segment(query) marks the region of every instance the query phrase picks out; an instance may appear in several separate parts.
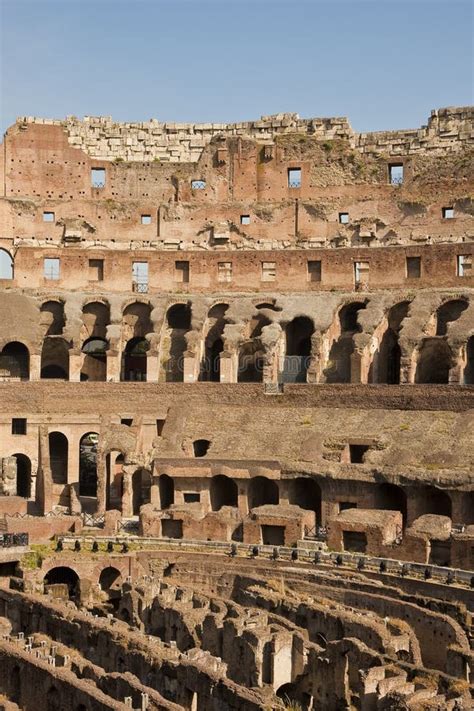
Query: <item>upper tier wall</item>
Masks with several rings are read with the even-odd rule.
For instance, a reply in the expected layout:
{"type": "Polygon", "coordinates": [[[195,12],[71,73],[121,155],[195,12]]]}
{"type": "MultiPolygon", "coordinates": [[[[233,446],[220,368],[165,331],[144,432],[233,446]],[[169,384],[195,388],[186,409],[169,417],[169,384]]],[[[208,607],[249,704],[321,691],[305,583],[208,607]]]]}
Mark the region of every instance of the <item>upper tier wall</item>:
{"type": "Polygon", "coordinates": [[[213,123],[196,124],[186,123],[162,123],[155,119],[146,122],[128,123],[113,122],[112,117],[84,117],[84,121],[70,115],[64,121],[28,117],[18,117],[16,125],[8,131],[20,130],[23,124],[37,124],[60,125],[66,130],[70,146],[81,149],[92,158],[103,160],[148,161],[197,162],[203,150],[215,135],[226,137],[247,136],[265,143],[272,142],[277,135],[292,133],[311,135],[324,140],[347,139],[352,147],[363,153],[382,153],[394,156],[426,153],[437,154],[456,150],[474,143],[474,107],[449,107],[432,111],[427,124],[418,129],[365,133],[355,133],[346,117],[300,119],[298,114],[286,113],[263,117],[258,121],[231,124],[213,123]]]}

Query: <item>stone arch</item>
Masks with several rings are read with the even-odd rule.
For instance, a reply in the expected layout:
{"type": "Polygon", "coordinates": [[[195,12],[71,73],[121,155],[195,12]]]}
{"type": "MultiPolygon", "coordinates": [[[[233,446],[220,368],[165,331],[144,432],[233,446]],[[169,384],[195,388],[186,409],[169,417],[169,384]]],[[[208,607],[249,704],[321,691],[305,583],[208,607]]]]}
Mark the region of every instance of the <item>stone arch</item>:
{"type": "Polygon", "coordinates": [[[279,502],[279,492],[278,483],[275,481],[263,476],[258,476],[250,479],[248,487],[248,505],[250,509],[265,505],[278,504],[279,502]]]}
{"type": "Polygon", "coordinates": [[[465,299],[453,299],[445,302],[438,307],[436,314],[436,336],[445,336],[447,333],[449,323],[457,320],[468,306],[469,302],[465,299]]]}
{"type": "Polygon", "coordinates": [[[106,353],[108,348],[108,344],[106,340],[102,338],[93,336],[84,342],[81,350],[84,355],[80,376],[80,381],[106,381],[107,367],[107,358],[106,353]]]}
{"type": "Polygon", "coordinates": [[[12,454],[16,459],[17,467],[16,492],[18,496],[25,498],[31,498],[31,474],[32,470],[31,461],[25,454],[19,453],[12,454]]]}
{"type": "Polygon", "coordinates": [[[41,379],[56,379],[69,380],[69,346],[63,338],[53,337],[47,336],[43,342],[41,357],[41,379]]]}
{"type": "Polygon", "coordinates": [[[140,468],[135,471],[132,476],[132,509],[133,515],[139,515],[141,506],[150,502],[151,480],[151,474],[146,468],[140,468]]]}
{"type": "Polygon", "coordinates": [[[286,325],[285,332],[285,355],[283,376],[283,380],[289,382],[306,382],[308,368],[310,363],[311,353],[311,339],[314,332],[314,323],[312,319],[306,316],[298,316],[286,325]]]}
{"type": "Polygon", "coordinates": [[[191,306],[187,303],[175,303],[168,308],[166,315],[166,335],[162,347],[165,366],[165,371],[164,375],[166,382],[182,382],[184,379],[184,355],[187,348],[186,338],[186,334],[191,328],[191,306]]]}
{"type": "Polygon", "coordinates": [[[0,280],[13,280],[14,276],[14,261],[12,255],[8,251],[3,248],[0,248],[0,280]]]}
{"type": "Polygon", "coordinates": [[[280,686],[276,691],[276,696],[284,702],[285,708],[292,709],[298,709],[298,711],[306,711],[310,710],[311,698],[310,694],[299,690],[296,684],[288,682],[280,686]]]}
{"type": "Polygon", "coordinates": [[[102,591],[109,592],[113,586],[118,590],[118,584],[122,579],[122,575],[121,571],[116,568],[112,566],[108,566],[103,568],[99,576],[99,585],[102,591]]]}
{"type": "Polygon", "coordinates": [[[445,339],[433,337],[435,338],[425,338],[422,343],[418,353],[417,364],[415,378],[415,383],[432,384],[443,384],[449,382],[449,373],[452,363],[452,351],[445,339]]]}
{"type": "Polygon", "coordinates": [[[126,342],[133,338],[143,338],[152,331],[151,312],[152,308],[149,302],[143,302],[135,300],[124,307],[122,317],[122,341],[126,342]]]}
{"type": "Polygon", "coordinates": [[[106,510],[117,510],[122,511],[122,499],[124,491],[123,474],[123,466],[125,459],[124,453],[118,449],[111,449],[105,453],[105,479],[106,510]]]}
{"type": "Polygon", "coordinates": [[[204,356],[201,364],[200,377],[201,381],[219,382],[220,378],[221,354],[224,349],[223,334],[225,327],[229,322],[225,315],[229,307],[228,303],[222,302],[214,305],[209,309],[206,324],[206,333],[204,343],[204,356]]]}
{"type": "Polygon", "coordinates": [[[294,504],[303,509],[313,511],[315,515],[315,525],[321,524],[321,506],[322,496],[320,486],[313,478],[305,477],[299,477],[289,482],[289,503],[294,504]]]}
{"type": "Polygon", "coordinates": [[[67,484],[68,480],[68,450],[69,444],[66,435],[60,432],[50,432],[48,436],[50,465],[53,483],[58,484],[67,484]]]}
{"type": "Polygon", "coordinates": [[[474,384],[474,336],[471,336],[468,340],[466,346],[466,362],[463,375],[463,380],[464,384],[474,384]]]}
{"type": "Polygon", "coordinates": [[[53,585],[60,584],[67,585],[68,588],[69,598],[72,599],[79,593],[79,575],[73,568],[66,566],[57,566],[49,569],[43,579],[44,585],[53,585]]]}
{"type": "Polygon", "coordinates": [[[407,495],[404,489],[392,483],[384,483],[377,486],[375,504],[376,508],[384,510],[400,511],[402,514],[403,522],[403,526],[406,526],[407,516],[407,495]]]}
{"type": "Polygon", "coordinates": [[[0,370],[8,376],[6,377],[19,378],[22,380],[29,380],[30,362],[30,356],[28,348],[22,343],[15,340],[4,345],[0,355],[0,370]]]}
{"type": "Polygon", "coordinates": [[[86,497],[97,497],[97,453],[99,437],[98,433],[94,432],[88,432],[81,437],[79,445],[79,495],[86,497]]]}
{"type": "Polygon", "coordinates": [[[134,337],[128,341],[125,347],[122,359],[122,381],[146,381],[147,371],[147,355],[150,345],[148,341],[143,337],[134,337]]]}
{"type": "Polygon", "coordinates": [[[161,509],[163,510],[167,509],[174,504],[174,481],[169,475],[165,474],[161,474],[159,477],[159,489],[161,509]]]}
{"type": "Polygon", "coordinates": [[[273,322],[263,314],[259,313],[252,318],[249,325],[250,338],[242,344],[239,350],[238,376],[237,378],[238,382],[262,382],[263,378],[264,354],[261,341],[262,329],[273,322]]]}
{"type": "Polygon", "coordinates": [[[351,382],[351,359],[354,349],[354,335],[361,332],[362,328],[358,320],[359,312],[367,307],[367,302],[357,301],[344,304],[340,309],[338,313],[340,333],[339,338],[333,342],[329,355],[329,362],[325,370],[325,378],[327,383],[347,383],[351,382]]]}
{"type": "Polygon", "coordinates": [[[86,342],[92,338],[98,338],[106,340],[107,336],[107,327],[110,322],[110,307],[108,302],[96,301],[91,301],[84,304],[82,311],[82,323],[80,336],[82,342],[86,342]]]}
{"type": "Polygon", "coordinates": [[[45,329],[44,336],[62,336],[65,324],[64,303],[62,300],[56,299],[52,299],[43,303],[40,308],[40,323],[45,329]]]}
{"type": "Polygon", "coordinates": [[[433,486],[425,486],[417,490],[418,497],[417,506],[418,515],[429,514],[433,514],[443,516],[452,517],[452,503],[450,495],[446,492],[439,489],[433,486]]]}
{"type": "Polygon", "coordinates": [[[369,372],[369,382],[373,382],[391,384],[400,384],[401,349],[399,343],[399,334],[403,321],[408,314],[411,301],[403,301],[392,306],[387,315],[387,328],[382,336],[376,357],[377,365],[375,378],[374,365],[375,358],[371,365],[369,372]]]}
{"type": "Polygon", "coordinates": [[[212,477],[210,485],[210,493],[211,507],[213,511],[219,511],[224,506],[238,507],[238,487],[234,480],[224,475],[217,475],[212,477]]]}

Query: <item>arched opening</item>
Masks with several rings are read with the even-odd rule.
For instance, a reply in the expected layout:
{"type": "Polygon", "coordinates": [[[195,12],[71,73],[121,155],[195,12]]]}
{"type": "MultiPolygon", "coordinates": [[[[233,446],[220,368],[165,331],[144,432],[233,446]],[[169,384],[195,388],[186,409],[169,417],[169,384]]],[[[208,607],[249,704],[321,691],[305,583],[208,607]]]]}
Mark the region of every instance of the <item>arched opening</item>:
{"type": "Polygon", "coordinates": [[[64,304],[62,301],[56,301],[52,300],[44,303],[40,309],[41,314],[40,319],[40,323],[45,329],[44,336],[59,336],[63,334],[63,330],[65,325],[64,304]]]}
{"type": "Polygon", "coordinates": [[[433,514],[443,516],[452,517],[452,503],[449,494],[433,486],[425,486],[418,490],[418,495],[417,508],[419,515],[426,514],[433,514]]]}
{"type": "Polygon", "coordinates": [[[466,347],[466,364],[464,370],[464,377],[463,375],[464,384],[474,384],[474,336],[471,336],[468,340],[466,347]]]}
{"type": "Polygon", "coordinates": [[[31,498],[31,460],[25,455],[20,453],[12,454],[16,459],[17,467],[16,488],[17,496],[25,498],[31,498]]]}
{"type": "Polygon", "coordinates": [[[92,338],[97,338],[105,341],[107,338],[107,327],[110,322],[110,309],[109,305],[101,302],[90,302],[83,307],[82,314],[81,341],[85,342],[92,338]]]}
{"type": "Polygon", "coordinates": [[[445,384],[449,382],[449,373],[452,361],[452,353],[448,344],[444,339],[434,338],[424,339],[419,352],[415,377],[415,382],[425,384],[445,384]]]}
{"type": "Polygon", "coordinates": [[[265,505],[275,505],[279,504],[279,490],[277,482],[262,476],[251,478],[248,487],[248,504],[250,509],[265,505]]]}
{"type": "Polygon", "coordinates": [[[279,687],[275,695],[284,702],[285,708],[290,709],[295,709],[295,711],[308,711],[311,703],[311,696],[304,692],[300,692],[295,684],[287,683],[279,687]]]}
{"type": "Polygon", "coordinates": [[[127,381],[146,381],[147,367],[147,353],[149,349],[149,342],[144,338],[136,337],[128,341],[126,345],[123,357],[123,376],[122,380],[127,381]]]}
{"type": "Polygon", "coordinates": [[[436,336],[445,336],[447,333],[449,323],[457,320],[468,306],[468,301],[464,299],[457,299],[453,300],[450,300],[441,305],[437,310],[436,319],[436,336]]]}
{"type": "Polygon", "coordinates": [[[14,262],[12,257],[9,252],[1,248],[0,249],[0,280],[12,280],[14,277],[14,262]]]}
{"type": "Polygon", "coordinates": [[[106,456],[106,510],[115,510],[122,511],[123,483],[123,471],[124,455],[118,451],[110,451],[106,456]]]}
{"type": "Polygon", "coordinates": [[[82,351],[84,355],[80,376],[80,381],[106,381],[106,353],[108,345],[106,339],[92,337],[83,344],[82,351]]]}
{"type": "Polygon", "coordinates": [[[358,320],[359,312],[367,307],[365,302],[352,302],[343,306],[339,311],[340,333],[338,340],[334,342],[331,348],[329,356],[329,361],[325,370],[325,378],[327,383],[347,383],[351,382],[351,357],[354,350],[354,343],[353,338],[355,334],[361,332],[362,328],[358,320]]]}
{"type": "Polygon", "coordinates": [[[0,369],[2,376],[13,378],[18,378],[22,380],[29,380],[29,372],[30,358],[28,349],[24,344],[15,341],[6,344],[3,348],[0,354],[0,369]]]}
{"type": "Polygon", "coordinates": [[[62,432],[51,432],[48,437],[49,441],[49,454],[51,471],[52,475],[53,483],[58,484],[66,484],[68,480],[68,439],[62,432]]]}
{"type": "Polygon", "coordinates": [[[306,382],[307,374],[307,370],[310,362],[311,352],[311,338],[314,331],[314,326],[313,321],[309,318],[304,316],[300,316],[293,319],[286,327],[286,345],[283,374],[281,379],[285,382],[306,382]]]}
{"type": "Polygon", "coordinates": [[[79,448],[79,495],[87,497],[97,497],[97,452],[99,436],[98,433],[90,432],[83,435],[80,441],[79,448]]]}
{"type": "Polygon", "coordinates": [[[67,586],[69,598],[72,599],[79,593],[79,578],[76,572],[72,568],[64,566],[57,566],[48,571],[44,577],[44,586],[55,585],[63,585],[67,586]]]}
{"type": "Polygon", "coordinates": [[[174,482],[172,478],[166,474],[162,474],[159,478],[159,489],[161,508],[162,510],[167,509],[174,504],[174,482]]]}
{"type": "Polygon", "coordinates": [[[121,572],[116,567],[108,566],[101,571],[99,578],[99,585],[102,591],[106,592],[110,592],[112,590],[121,591],[122,576],[121,572]]]}
{"type": "Polygon", "coordinates": [[[221,355],[224,349],[223,335],[224,329],[228,322],[225,315],[229,307],[228,304],[215,304],[209,311],[207,318],[207,331],[205,339],[204,356],[203,360],[201,364],[200,381],[220,382],[221,372],[221,355]]]}
{"type": "Polygon", "coordinates": [[[166,354],[165,377],[166,382],[182,382],[184,379],[184,354],[187,348],[186,341],[186,333],[191,329],[191,307],[187,304],[175,304],[169,308],[166,315],[168,340],[165,345],[165,350],[166,354]]]}
{"type": "Polygon", "coordinates": [[[406,524],[407,514],[407,496],[405,491],[399,486],[389,483],[382,483],[377,489],[375,505],[377,509],[385,510],[398,511],[402,512],[403,522],[403,528],[406,524]]]}
{"type": "Polygon", "coordinates": [[[294,504],[303,509],[313,511],[315,515],[314,525],[321,524],[321,490],[317,482],[313,479],[305,477],[298,477],[290,482],[289,491],[289,503],[294,504]]]}
{"type": "Polygon", "coordinates": [[[207,454],[210,444],[210,440],[200,439],[193,442],[193,451],[195,457],[203,457],[207,454]]]}
{"type": "Polygon", "coordinates": [[[224,475],[217,475],[212,477],[210,485],[210,493],[211,507],[213,511],[219,511],[224,506],[238,507],[238,488],[236,483],[228,477],[224,475]]]}
{"type": "Polygon", "coordinates": [[[400,384],[401,349],[399,343],[399,334],[403,321],[407,316],[410,305],[410,301],[405,301],[393,306],[388,313],[387,322],[388,320],[387,329],[383,335],[378,350],[374,355],[374,358],[369,371],[369,382],[374,382],[390,384],[400,384]]]}
{"type": "Polygon", "coordinates": [[[46,697],[46,711],[63,711],[63,705],[61,701],[61,697],[59,691],[53,686],[48,690],[46,697]]]}
{"type": "Polygon", "coordinates": [[[142,468],[135,471],[132,476],[132,505],[133,515],[139,515],[141,506],[150,502],[151,476],[150,472],[147,470],[142,468]]]}
{"type": "Polygon", "coordinates": [[[263,314],[260,313],[253,317],[249,325],[250,329],[250,339],[242,344],[239,351],[238,378],[238,382],[263,382],[264,354],[263,346],[261,341],[262,329],[266,326],[271,324],[270,319],[263,314]]]}
{"type": "Polygon", "coordinates": [[[41,358],[41,379],[56,379],[69,380],[69,349],[68,345],[64,339],[55,337],[46,337],[43,342],[41,358]]]}

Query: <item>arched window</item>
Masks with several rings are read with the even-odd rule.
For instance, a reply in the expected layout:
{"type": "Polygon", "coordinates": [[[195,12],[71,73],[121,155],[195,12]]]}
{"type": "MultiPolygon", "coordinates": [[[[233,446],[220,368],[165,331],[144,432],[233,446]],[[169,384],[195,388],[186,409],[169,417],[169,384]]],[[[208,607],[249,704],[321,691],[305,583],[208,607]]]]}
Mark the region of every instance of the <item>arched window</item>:
{"type": "Polygon", "coordinates": [[[10,342],[4,346],[0,354],[0,372],[3,377],[19,378],[22,380],[29,380],[29,368],[30,358],[28,348],[23,344],[19,342],[10,342]]]}
{"type": "Polygon", "coordinates": [[[149,343],[145,338],[135,337],[128,341],[126,345],[123,357],[123,381],[146,381],[147,369],[147,353],[149,349],[149,343]]]}
{"type": "Polygon", "coordinates": [[[107,340],[100,338],[92,337],[85,342],[82,347],[82,351],[84,358],[80,376],[81,381],[106,381],[106,352],[108,347],[107,340]]]}
{"type": "Polygon", "coordinates": [[[14,277],[14,264],[13,259],[9,252],[5,250],[0,248],[0,280],[12,280],[14,277]]]}
{"type": "Polygon", "coordinates": [[[68,439],[62,432],[51,432],[49,435],[49,450],[50,464],[53,482],[56,484],[66,484],[68,480],[68,439]]]}
{"type": "Polygon", "coordinates": [[[97,497],[97,450],[99,437],[97,433],[91,432],[82,436],[79,446],[79,496],[92,497],[97,497]]]}

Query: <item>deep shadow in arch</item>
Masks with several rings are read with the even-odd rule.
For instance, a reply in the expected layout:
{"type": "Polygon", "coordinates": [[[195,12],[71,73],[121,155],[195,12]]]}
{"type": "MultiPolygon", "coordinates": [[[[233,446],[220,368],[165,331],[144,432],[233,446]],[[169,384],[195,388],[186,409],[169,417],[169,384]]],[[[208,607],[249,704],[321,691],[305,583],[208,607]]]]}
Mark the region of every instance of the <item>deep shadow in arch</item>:
{"type": "Polygon", "coordinates": [[[0,354],[0,369],[9,373],[9,377],[18,378],[22,380],[29,380],[30,360],[29,350],[23,343],[15,341],[6,344],[3,348],[0,354]]]}
{"type": "Polygon", "coordinates": [[[127,342],[123,356],[122,380],[127,381],[146,381],[147,371],[147,353],[149,349],[149,343],[144,337],[134,337],[127,342]]]}
{"type": "Polygon", "coordinates": [[[389,311],[387,320],[388,322],[387,328],[380,342],[379,348],[372,361],[369,371],[368,381],[373,382],[391,384],[400,384],[401,349],[399,343],[399,334],[403,321],[408,314],[411,301],[403,301],[393,306],[389,311]]]}
{"type": "Polygon", "coordinates": [[[470,385],[474,384],[474,336],[471,336],[468,340],[466,347],[466,364],[464,370],[463,378],[464,384],[468,384],[470,385]]]}
{"type": "Polygon", "coordinates": [[[437,309],[436,318],[436,336],[445,336],[447,333],[449,323],[457,320],[468,306],[468,301],[465,299],[453,299],[444,303],[437,309]]]}
{"type": "Polygon", "coordinates": [[[220,382],[221,364],[221,355],[224,349],[223,334],[225,327],[229,322],[225,315],[229,307],[227,303],[221,303],[213,306],[209,311],[207,317],[207,332],[205,337],[204,352],[203,360],[201,366],[199,379],[202,381],[220,382]]]}
{"type": "Polygon", "coordinates": [[[66,484],[68,480],[68,439],[62,432],[51,432],[48,437],[49,445],[50,466],[52,475],[53,483],[58,484],[66,484]]]}
{"type": "Polygon", "coordinates": [[[106,353],[108,346],[107,340],[101,338],[93,337],[84,342],[81,350],[84,355],[80,376],[80,381],[106,381],[106,353]]]}
{"type": "Polygon", "coordinates": [[[79,495],[87,497],[97,497],[97,452],[99,436],[96,432],[90,432],[82,435],[79,446],[79,495]]]}
{"type": "Polygon", "coordinates": [[[46,337],[43,342],[41,358],[41,379],[56,379],[69,380],[69,347],[64,339],[56,337],[46,337]]]}
{"type": "Polygon", "coordinates": [[[224,475],[217,475],[211,478],[210,490],[211,507],[213,511],[219,511],[224,506],[238,507],[238,488],[236,482],[224,475]]]}
{"type": "Polygon", "coordinates": [[[16,491],[18,496],[25,498],[31,498],[31,472],[32,468],[30,459],[25,455],[20,453],[12,454],[16,459],[17,463],[17,482],[16,491]]]}
{"type": "Polygon", "coordinates": [[[313,511],[315,515],[315,525],[321,525],[321,502],[322,498],[320,486],[314,479],[307,477],[299,477],[290,481],[289,490],[289,503],[294,504],[303,509],[313,511]]]}
{"type": "Polygon", "coordinates": [[[452,352],[447,342],[441,338],[425,338],[419,351],[415,377],[415,382],[423,384],[447,384],[449,381],[449,373],[452,361],[452,352]]]}
{"type": "Polygon", "coordinates": [[[51,585],[62,584],[67,585],[69,597],[70,599],[74,599],[79,592],[79,577],[75,571],[71,568],[66,566],[59,566],[53,568],[46,573],[43,580],[45,585],[51,585]]]}
{"type": "Polygon", "coordinates": [[[256,477],[251,478],[248,485],[248,507],[251,509],[265,505],[275,505],[279,504],[279,490],[277,482],[261,475],[256,477]]]}
{"type": "Polygon", "coordinates": [[[404,528],[406,526],[407,516],[407,494],[400,486],[389,483],[384,483],[377,486],[376,495],[376,508],[384,510],[400,511],[402,514],[404,528]]]}
{"type": "Polygon", "coordinates": [[[168,509],[172,505],[174,504],[174,482],[172,478],[166,474],[162,474],[159,478],[159,490],[161,506],[162,510],[168,509]]]}
{"type": "Polygon", "coordinates": [[[337,341],[334,342],[330,350],[328,366],[325,369],[325,380],[329,383],[351,383],[351,357],[354,350],[353,336],[363,330],[358,320],[359,312],[366,308],[367,303],[358,301],[346,304],[341,308],[338,315],[341,333],[337,341]]]}

